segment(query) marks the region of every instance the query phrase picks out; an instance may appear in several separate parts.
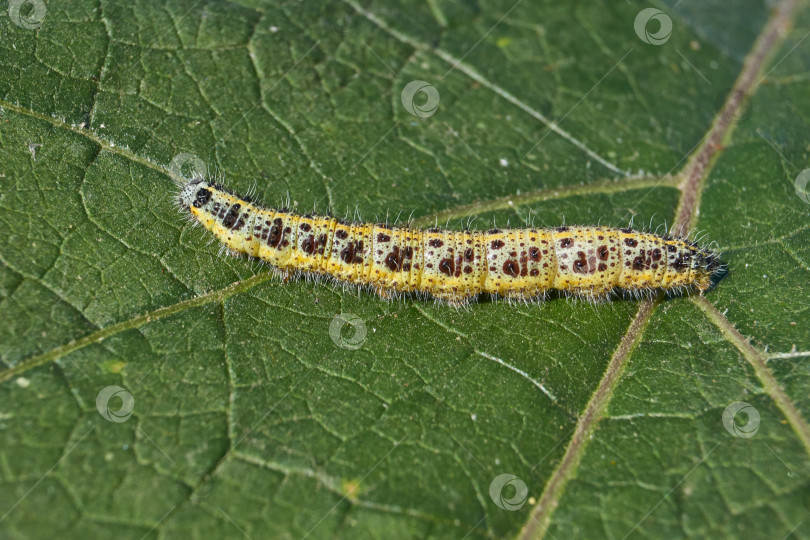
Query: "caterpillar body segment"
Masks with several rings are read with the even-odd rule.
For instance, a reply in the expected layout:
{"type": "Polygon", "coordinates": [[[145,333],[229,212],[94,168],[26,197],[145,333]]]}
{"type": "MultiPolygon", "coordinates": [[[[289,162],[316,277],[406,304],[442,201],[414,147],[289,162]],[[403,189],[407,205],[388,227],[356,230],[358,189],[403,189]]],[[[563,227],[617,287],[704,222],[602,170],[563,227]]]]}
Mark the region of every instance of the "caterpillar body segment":
{"type": "Polygon", "coordinates": [[[327,216],[300,215],[284,210],[263,208],[212,183],[196,180],[184,185],[179,198],[180,205],[233,252],[244,253],[263,260],[282,271],[298,270],[317,275],[328,275],[340,281],[370,286],[381,293],[408,292],[426,293],[455,305],[464,304],[483,292],[521,301],[539,297],[554,289],[590,299],[604,298],[616,287],[633,292],[657,289],[676,290],[694,288],[704,291],[711,285],[711,276],[723,266],[716,255],[685,240],[630,230],[605,227],[560,227],[553,229],[530,228],[478,231],[423,230],[378,224],[350,223],[327,216]]]}

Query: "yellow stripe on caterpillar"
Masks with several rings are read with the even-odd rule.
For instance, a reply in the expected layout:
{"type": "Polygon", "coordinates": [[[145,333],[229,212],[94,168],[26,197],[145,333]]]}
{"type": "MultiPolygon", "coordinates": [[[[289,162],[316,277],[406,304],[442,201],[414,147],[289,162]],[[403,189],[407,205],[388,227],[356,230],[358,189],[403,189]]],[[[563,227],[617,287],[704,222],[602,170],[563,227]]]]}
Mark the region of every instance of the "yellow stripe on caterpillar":
{"type": "Polygon", "coordinates": [[[350,223],[328,216],[306,216],[287,211],[261,207],[212,183],[196,179],[183,187],[179,200],[181,206],[232,251],[259,258],[282,270],[296,270],[331,276],[340,281],[371,286],[380,291],[426,293],[455,305],[463,304],[483,292],[515,299],[532,299],[554,289],[593,299],[603,297],[616,288],[632,291],[695,288],[703,291],[710,287],[712,276],[724,266],[715,254],[684,239],[609,227],[568,226],[551,229],[531,228],[479,231],[422,230],[376,224],[350,223]]]}

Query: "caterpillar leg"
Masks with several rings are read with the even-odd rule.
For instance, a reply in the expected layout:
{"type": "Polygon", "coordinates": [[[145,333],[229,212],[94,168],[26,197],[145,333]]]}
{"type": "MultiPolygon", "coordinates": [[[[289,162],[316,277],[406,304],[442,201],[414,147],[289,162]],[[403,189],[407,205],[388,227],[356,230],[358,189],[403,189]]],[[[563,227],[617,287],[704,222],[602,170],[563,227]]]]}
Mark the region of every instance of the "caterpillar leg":
{"type": "Polygon", "coordinates": [[[459,308],[469,305],[474,296],[472,295],[461,295],[457,293],[449,292],[432,292],[433,297],[453,307],[459,308]]]}
{"type": "Polygon", "coordinates": [[[613,290],[613,287],[603,286],[599,287],[575,288],[568,291],[570,295],[595,303],[601,302],[609,299],[613,290]]]}
{"type": "Polygon", "coordinates": [[[380,288],[375,288],[374,291],[378,297],[384,300],[389,300],[389,301],[393,299],[396,293],[392,290],[380,288]]]}
{"type": "Polygon", "coordinates": [[[534,290],[522,291],[509,291],[499,296],[509,302],[522,303],[526,304],[537,301],[545,300],[547,295],[547,291],[540,289],[532,289],[534,290]]]}

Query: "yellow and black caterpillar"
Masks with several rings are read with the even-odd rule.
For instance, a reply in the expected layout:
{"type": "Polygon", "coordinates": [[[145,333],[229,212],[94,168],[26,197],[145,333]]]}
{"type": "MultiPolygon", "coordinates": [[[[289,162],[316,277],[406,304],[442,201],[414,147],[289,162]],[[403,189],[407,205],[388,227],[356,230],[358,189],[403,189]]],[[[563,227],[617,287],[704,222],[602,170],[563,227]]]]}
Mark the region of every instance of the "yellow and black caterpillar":
{"type": "Polygon", "coordinates": [[[560,227],[553,229],[528,228],[479,231],[422,230],[378,224],[351,223],[328,216],[301,215],[285,210],[263,208],[242,197],[236,196],[217,184],[195,179],[182,187],[178,203],[232,251],[261,259],[283,271],[300,271],[331,276],[340,281],[371,286],[383,295],[398,292],[426,293],[455,305],[465,304],[482,293],[523,300],[539,297],[554,289],[591,299],[603,298],[615,288],[636,292],[657,289],[675,290],[693,288],[703,291],[710,287],[712,275],[723,267],[714,253],[684,239],[609,227],[560,227]]]}

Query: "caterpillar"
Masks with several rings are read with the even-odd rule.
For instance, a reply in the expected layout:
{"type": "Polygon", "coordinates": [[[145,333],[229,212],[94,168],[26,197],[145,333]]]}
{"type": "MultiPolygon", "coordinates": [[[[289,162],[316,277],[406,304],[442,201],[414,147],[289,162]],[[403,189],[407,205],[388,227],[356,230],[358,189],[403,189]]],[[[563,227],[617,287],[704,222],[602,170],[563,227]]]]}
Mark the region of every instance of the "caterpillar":
{"type": "Polygon", "coordinates": [[[464,305],[482,293],[519,301],[542,297],[551,289],[592,300],[604,299],[616,288],[637,294],[658,289],[678,291],[697,288],[701,293],[710,287],[713,276],[724,267],[716,254],[686,239],[602,226],[564,226],[551,229],[531,228],[452,231],[390,226],[386,224],[354,223],[328,216],[302,215],[283,209],[264,208],[243,197],[234,194],[219,184],[196,178],[181,186],[178,204],[234,254],[246,254],[264,261],[288,275],[294,271],[329,276],[341,282],[370,286],[383,296],[411,292],[422,293],[456,306],[464,305]]]}

